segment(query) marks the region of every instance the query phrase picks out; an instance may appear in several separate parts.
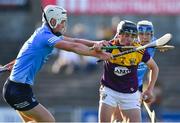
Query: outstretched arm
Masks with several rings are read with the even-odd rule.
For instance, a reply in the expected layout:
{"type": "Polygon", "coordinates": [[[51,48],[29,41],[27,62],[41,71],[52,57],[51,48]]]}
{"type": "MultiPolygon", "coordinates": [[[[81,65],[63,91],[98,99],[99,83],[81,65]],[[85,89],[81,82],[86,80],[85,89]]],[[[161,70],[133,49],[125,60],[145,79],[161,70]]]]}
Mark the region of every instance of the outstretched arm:
{"type": "Polygon", "coordinates": [[[109,42],[105,40],[97,41],[90,40],[77,38],[65,37],[64,35],[64,40],[69,42],[80,43],[85,45],[89,47],[95,47],[93,48],[97,51],[98,51],[102,50],[100,48],[103,46],[108,46],[109,44],[109,42]]]}
{"type": "Polygon", "coordinates": [[[64,40],[67,41],[76,43],[80,43],[85,45],[91,47],[96,43],[98,42],[96,41],[90,40],[77,38],[73,38],[64,36],[64,40]]]}
{"type": "Polygon", "coordinates": [[[57,48],[62,49],[68,51],[74,52],[81,55],[92,56],[96,57],[100,59],[107,60],[111,58],[111,54],[110,53],[102,52],[104,51],[89,50],[89,47],[83,44],[79,43],[70,42],[66,41],[65,42],[64,40],[59,42],[54,46],[57,48]]]}

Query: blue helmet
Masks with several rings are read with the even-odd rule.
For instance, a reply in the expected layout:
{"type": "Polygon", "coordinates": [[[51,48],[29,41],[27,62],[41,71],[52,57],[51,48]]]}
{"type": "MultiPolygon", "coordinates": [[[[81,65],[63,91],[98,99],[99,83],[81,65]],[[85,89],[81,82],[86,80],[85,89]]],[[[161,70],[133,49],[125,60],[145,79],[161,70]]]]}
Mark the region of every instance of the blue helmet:
{"type": "Polygon", "coordinates": [[[139,21],[137,24],[137,27],[138,33],[149,33],[149,32],[153,34],[154,34],[154,28],[152,22],[145,20],[141,20],[143,21],[139,21]]]}

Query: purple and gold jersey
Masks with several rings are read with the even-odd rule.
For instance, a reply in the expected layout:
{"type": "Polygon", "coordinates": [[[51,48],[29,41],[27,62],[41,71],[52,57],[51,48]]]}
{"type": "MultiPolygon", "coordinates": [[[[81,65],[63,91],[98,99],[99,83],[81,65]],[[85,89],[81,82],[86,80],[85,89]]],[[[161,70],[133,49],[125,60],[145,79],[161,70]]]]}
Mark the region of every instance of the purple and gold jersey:
{"type": "MultiPolygon", "coordinates": [[[[138,65],[140,62],[144,62],[146,63],[150,58],[150,57],[149,53],[145,50],[141,50],[141,51],[131,53],[121,56],[117,57],[114,59],[109,61],[105,61],[104,64],[104,72],[102,77],[101,82],[103,85],[108,87],[116,91],[124,93],[133,93],[137,91],[138,87],[138,80],[137,73],[138,65]]],[[[119,53],[122,52],[120,49],[114,49],[110,51],[108,52],[110,52],[114,55],[119,53]]],[[[139,44],[135,43],[134,42],[134,46],[139,46],[139,44]]]]}

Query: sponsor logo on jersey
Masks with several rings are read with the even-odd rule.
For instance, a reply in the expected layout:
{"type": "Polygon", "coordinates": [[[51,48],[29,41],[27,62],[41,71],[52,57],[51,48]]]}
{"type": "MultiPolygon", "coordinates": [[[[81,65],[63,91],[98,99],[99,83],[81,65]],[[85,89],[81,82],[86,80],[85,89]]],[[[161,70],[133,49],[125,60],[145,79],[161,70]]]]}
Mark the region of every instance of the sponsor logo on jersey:
{"type": "Polygon", "coordinates": [[[131,70],[126,67],[115,67],[114,70],[114,74],[118,75],[116,76],[121,76],[125,75],[132,72],[131,71],[131,70]]]}

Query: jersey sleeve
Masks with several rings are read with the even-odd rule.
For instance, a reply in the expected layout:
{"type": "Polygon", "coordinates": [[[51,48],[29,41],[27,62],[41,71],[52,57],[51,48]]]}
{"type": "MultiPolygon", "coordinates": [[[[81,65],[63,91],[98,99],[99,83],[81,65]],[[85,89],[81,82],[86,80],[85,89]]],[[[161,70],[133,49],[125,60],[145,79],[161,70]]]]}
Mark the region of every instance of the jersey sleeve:
{"type": "Polygon", "coordinates": [[[151,57],[147,50],[145,50],[143,55],[142,62],[146,63],[151,57]]]}
{"type": "Polygon", "coordinates": [[[155,52],[156,49],[154,48],[147,48],[147,50],[150,55],[150,57],[152,57],[153,59],[155,52]]]}
{"type": "Polygon", "coordinates": [[[51,47],[52,47],[60,41],[61,41],[65,38],[62,36],[59,37],[52,34],[48,34],[46,37],[46,44],[51,47]]]}

